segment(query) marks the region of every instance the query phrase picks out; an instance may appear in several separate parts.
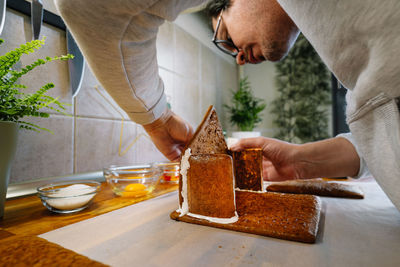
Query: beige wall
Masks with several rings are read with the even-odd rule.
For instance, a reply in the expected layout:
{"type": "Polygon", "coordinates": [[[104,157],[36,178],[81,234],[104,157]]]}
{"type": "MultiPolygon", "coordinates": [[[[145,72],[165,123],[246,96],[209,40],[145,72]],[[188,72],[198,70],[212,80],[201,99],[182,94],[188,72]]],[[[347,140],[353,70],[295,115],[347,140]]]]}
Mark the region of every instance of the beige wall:
{"type": "Polygon", "coordinates": [[[271,102],[279,95],[276,90],[275,79],[275,63],[266,61],[260,64],[254,65],[248,64],[242,67],[241,76],[247,76],[248,80],[251,84],[253,91],[254,95],[259,98],[264,99],[267,106],[262,113],[262,122],[257,126],[255,130],[260,131],[263,136],[269,137],[273,137],[276,131],[276,127],[273,123],[274,115],[270,113],[272,106],[271,102]]]}
{"type": "MultiPolygon", "coordinates": [[[[26,119],[52,130],[54,134],[20,130],[17,151],[11,173],[11,184],[41,178],[93,171],[99,171],[103,168],[112,164],[122,165],[167,160],[156,149],[144,132],[142,127],[130,121],[126,115],[115,103],[86,66],[82,89],[74,100],[69,89],[68,68],[67,62],[51,62],[30,73],[20,82],[29,86],[28,91],[32,91],[51,81],[57,86],[50,91],[51,96],[60,96],[60,101],[72,104],[67,109],[72,116],[53,115],[46,119],[26,119]],[[126,149],[137,137],[137,141],[123,157],[118,154],[119,139],[122,123],[123,125],[122,150],[126,149]],[[100,92],[96,91],[96,85],[100,92]]],[[[221,107],[226,98],[222,90],[229,88],[237,89],[237,67],[232,59],[220,55],[194,37],[196,33],[189,33],[176,24],[167,22],[160,29],[157,43],[159,67],[159,73],[164,81],[167,95],[173,110],[196,127],[210,103],[215,105],[222,121],[223,127],[228,126],[221,107]]],[[[6,41],[0,48],[0,55],[32,38],[30,18],[8,9],[4,31],[0,37],[6,41]]],[[[23,57],[19,66],[25,65],[40,57],[60,55],[66,53],[65,32],[44,23],[41,36],[47,36],[45,47],[31,55],[23,57]]]]}

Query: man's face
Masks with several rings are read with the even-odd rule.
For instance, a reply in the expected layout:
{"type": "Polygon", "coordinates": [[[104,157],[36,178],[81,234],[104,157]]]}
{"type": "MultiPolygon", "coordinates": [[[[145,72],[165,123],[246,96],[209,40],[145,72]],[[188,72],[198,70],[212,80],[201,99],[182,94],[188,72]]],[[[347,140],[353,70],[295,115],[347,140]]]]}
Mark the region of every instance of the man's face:
{"type": "MultiPolygon", "coordinates": [[[[256,64],[266,60],[273,61],[278,61],[284,57],[292,46],[298,35],[299,31],[297,27],[275,0],[231,0],[231,6],[227,9],[223,11],[221,22],[217,34],[217,39],[227,40],[231,38],[234,44],[239,48],[239,52],[236,58],[237,63],[241,65],[248,63],[256,64]]],[[[217,19],[213,18],[213,27],[215,30],[217,19]]]]}

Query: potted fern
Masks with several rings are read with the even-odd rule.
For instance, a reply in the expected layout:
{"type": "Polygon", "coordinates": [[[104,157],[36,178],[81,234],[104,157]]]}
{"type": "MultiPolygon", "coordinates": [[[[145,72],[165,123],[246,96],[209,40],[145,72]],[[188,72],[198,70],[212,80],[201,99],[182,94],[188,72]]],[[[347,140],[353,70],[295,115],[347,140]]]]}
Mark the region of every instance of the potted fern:
{"type": "MultiPolygon", "coordinates": [[[[0,218],[2,218],[4,213],[4,206],[7,190],[11,165],[16,149],[18,129],[21,128],[29,130],[38,131],[44,130],[51,132],[50,130],[31,123],[24,120],[24,118],[29,116],[40,117],[49,117],[49,113],[42,111],[46,108],[65,115],[65,104],[45,93],[55,86],[51,83],[46,84],[35,92],[31,94],[24,93],[23,90],[28,87],[19,83],[19,78],[28,73],[39,66],[55,60],[67,60],[74,57],[72,55],[68,55],[52,57],[47,57],[44,59],[39,59],[30,64],[25,66],[20,71],[12,68],[20,59],[25,54],[29,54],[40,48],[45,43],[45,39],[41,40],[34,40],[12,50],[5,54],[0,56],[0,154],[0,218]]],[[[5,41],[0,38],[0,45],[5,41]]]]}
{"type": "Polygon", "coordinates": [[[262,121],[261,115],[260,113],[265,109],[266,105],[263,100],[254,96],[251,87],[248,77],[245,77],[239,81],[239,88],[236,92],[232,91],[232,102],[230,106],[225,104],[224,106],[228,111],[230,115],[230,121],[233,126],[236,126],[241,130],[239,131],[232,132],[232,137],[240,139],[240,138],[255,137],[260,136],[260,132],[253,131],[256,125],[262,121]]]}

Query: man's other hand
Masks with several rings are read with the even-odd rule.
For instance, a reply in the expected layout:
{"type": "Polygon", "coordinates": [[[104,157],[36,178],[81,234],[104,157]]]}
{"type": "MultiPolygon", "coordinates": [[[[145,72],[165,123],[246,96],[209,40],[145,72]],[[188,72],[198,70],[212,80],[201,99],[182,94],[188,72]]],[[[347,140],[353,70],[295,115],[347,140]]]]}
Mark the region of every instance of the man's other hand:
{"type": "Polygon", "coordinates": [[[191,139],[194,133],[193,128],[186,122],[169,109],[168,108],[161,117],[155,121],[149,124],[143,126],[148,135],[149,135],[159,151],[163,153],[169,160],[174,161],[178,161],[183,150],[185,146],[191,139]]]}
{"type": "Polygon", "coordinates": [[[297,145],[287,143],[276,139],[261,137],[255,138],[248,138],[242,139],[230,147],[230,150],[237,151],[249,148],[261,148],[263,155],[263,179],[270,181],[278,181],[294,179],[299,179],[300,175],[297,170],[296,161],[293,157],[294,156],[297,145]]]}
{"type": "Polygon", "coordinates": [[[263,153],[263,180],[278,181],[294,179],[306,179],[324,177],[328,177],[332,178],[337,177],[356,176],[360,168],[360,159],[354,146],[346,139],[342,137],[338,137],[299,145],[289,143],[275,139],[262,137],[252,138],[243,139],[233,145],[230,149],[234,151],[238,151],[248,148],[261,148],[263,153]]]}

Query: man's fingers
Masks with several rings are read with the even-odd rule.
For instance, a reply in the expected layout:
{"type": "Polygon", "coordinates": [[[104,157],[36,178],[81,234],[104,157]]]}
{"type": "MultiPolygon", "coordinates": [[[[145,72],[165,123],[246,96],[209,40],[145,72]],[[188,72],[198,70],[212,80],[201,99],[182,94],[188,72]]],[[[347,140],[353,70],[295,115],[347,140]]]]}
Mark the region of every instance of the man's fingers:
{"type": "Polygon", "coordinates": [[[181,152],[183,149],[183,147],[177,146],[176,146],[172,148],[166,156],[170,161],[175,162],[179,161],[180,160],[181,152]]]}
{"type": "Polygon", "coordinates": [[[265,169],[264,168],[262,172],[263,178],[264,181],[268,181],[268,171],[265,169]]]}
{"type": "Polygon", "coordinates": [[[233,151],[238,151],[249,148],[262,148],[266,140],[266,138],[262,137],[256,137],[254,138],[245,138],[240,140],[236,143],[232,145],[230,149],[233,151]]]}

